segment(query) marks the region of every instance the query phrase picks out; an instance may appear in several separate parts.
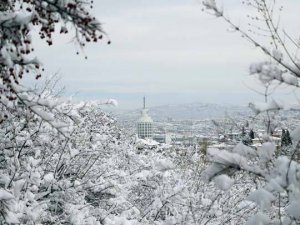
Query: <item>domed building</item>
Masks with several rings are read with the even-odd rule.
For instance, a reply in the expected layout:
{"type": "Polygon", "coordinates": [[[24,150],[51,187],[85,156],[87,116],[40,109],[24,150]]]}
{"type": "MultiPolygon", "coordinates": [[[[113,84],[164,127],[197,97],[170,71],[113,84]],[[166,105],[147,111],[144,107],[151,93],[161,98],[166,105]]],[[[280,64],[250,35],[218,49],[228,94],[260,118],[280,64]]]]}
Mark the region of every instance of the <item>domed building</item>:
{"type": "Polygon", "coordinates": [[[149,109],[146,109],[145,101],[145,97],[144,96],[143,103],[143,108],[141,112],[141,116],[138,121],[137,125],[137,129],[138,137],[142,139],[147,139],[152,138],[152,127],[153,121],[151,117],[147,114],[148,110],[149,109]]]}

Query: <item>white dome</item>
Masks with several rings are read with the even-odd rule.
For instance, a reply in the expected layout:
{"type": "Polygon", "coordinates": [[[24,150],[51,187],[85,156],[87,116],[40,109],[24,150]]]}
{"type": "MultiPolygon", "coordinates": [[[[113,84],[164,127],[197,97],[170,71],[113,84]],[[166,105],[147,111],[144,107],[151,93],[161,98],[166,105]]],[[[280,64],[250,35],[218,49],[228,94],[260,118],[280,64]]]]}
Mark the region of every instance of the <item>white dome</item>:
{"type": "Polygon", "coordinates": [[[152,119],[147,113],[148,110],[147,109],[143,109],[141,112],[141,117],[140,117],[138,122],[141,123],[152,123],[153,121],[152,119]]]}

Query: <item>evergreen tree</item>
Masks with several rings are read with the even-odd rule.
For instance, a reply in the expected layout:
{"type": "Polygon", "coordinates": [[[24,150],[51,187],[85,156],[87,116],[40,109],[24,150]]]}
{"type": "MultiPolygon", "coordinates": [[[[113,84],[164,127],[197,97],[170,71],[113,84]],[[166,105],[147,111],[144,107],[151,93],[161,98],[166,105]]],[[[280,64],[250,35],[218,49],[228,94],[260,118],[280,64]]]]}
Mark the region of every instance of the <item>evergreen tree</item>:
{"type": "Polygon", "coordinates": [[[286,133],[284,129],[282,129],[281,142],[281,147],[287,146],[286,145],[286,133]]]}
{"type": "Polygon", "coordinates": [[[289,130],[287,130],[286,133],[286,140],[287,138],[286,142],[287,140],[287,145],[292,145],[292,140],[291,139],[289,130]]]}
{"type": "Polygon", "coordinates": [[[251,129],[249,133],[249,138],[250,136],[251,140],[255,138],[255,135],[253,130],[251,129]]]}
{"type": "Polygon", "coordinates": [[[284,130],[283,128],[282,132],[281,141],[281,147],[283,147],[287,146],[292,145],[292,141],[290,135],[289,130],[284,130]]]}
{"type": "Polygon", "coordinates": [[[242,126],[242,130],[241,137],[245,137],[246,135],[245,128],[246,127],[242,126]]]}
{"type": "Polygon", "coordinates": [[[253,139],[252,136],[254,137],[254,132],[252,131],[251,129],[249,133],[246,133],[244,126],[242,128],[242,132],[241,136],[242,138],[242,142],[243,144],[248,146],[252,144],[253,143],[252,140],[253,139]],[[253,133],[252,135],[251,130],[253,133]]]}
{"type": "Polygon", "coordinates": [[[289,155],[289,148],[290,150],[289,146],[292,145],[292,142],[289,131],[284,129],[282,130],[281,143],[281,154],[283,155],[287,155],[285,156],[289,155]]]}

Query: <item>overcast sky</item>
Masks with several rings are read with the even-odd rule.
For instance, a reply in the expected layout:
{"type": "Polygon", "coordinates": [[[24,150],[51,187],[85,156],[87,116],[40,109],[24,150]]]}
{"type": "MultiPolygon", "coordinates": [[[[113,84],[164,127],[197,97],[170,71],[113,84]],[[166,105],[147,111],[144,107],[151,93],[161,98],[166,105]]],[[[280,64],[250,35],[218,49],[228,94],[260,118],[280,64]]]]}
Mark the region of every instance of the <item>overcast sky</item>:
{"type": "MultiPolygon", "coordinates": [[[[143,96],[146,95],[149,106],[177,103],[199,102],[214,103],[227,103],[245,105],[250,101],[261,98],[247,87],[255,87],[255,80],[249,76],[248,69],[250,63],[263,59],[263,55],[249,43],[241,38],[239,34],[228,31],[228,25],[220,19],[215,18],[202,11],[201,1],[189,0],[185,1],[179,0],[95,0],[94,15],[103,23],[103,27],[113,43],[107,46],[105,42],[98,44],[91,44],[84,50],[89,59],[84,60],[84,55],[75,55],[77,50],[70,41],[70,36],[55,38],[55,45],[49,49],[43,42],[38,41],[37,50],[40,60],[45,63],[46,76],[58,72],[62,75],[61,85],[67,86],[65,95],[71,95],[76,93],[75,97],[81,99],[99,99],[114,98],[118,100],[121,108],[136,108],[141,106],[143,96]]],[[[224,10],[238,23],[242,24],[246,23],[246,10],[240,5],[238,0],[224,2],[224,10]]],[[[291,21],[300,21],[299,11],[300,7],[299,1],[290,0],[291,7],[286,9],[285,22],[290,25],[286,29],[299,30],[298,22],[291,23],[291,21]]]]}

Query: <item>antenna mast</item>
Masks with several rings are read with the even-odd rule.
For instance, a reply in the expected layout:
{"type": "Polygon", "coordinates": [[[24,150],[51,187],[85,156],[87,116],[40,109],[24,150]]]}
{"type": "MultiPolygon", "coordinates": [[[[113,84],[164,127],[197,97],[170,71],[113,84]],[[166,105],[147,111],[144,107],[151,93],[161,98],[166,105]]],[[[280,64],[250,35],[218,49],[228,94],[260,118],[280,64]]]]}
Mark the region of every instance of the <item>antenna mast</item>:
{"type": "Polygon", "coordinates": [[[143,107],[145,110],[146,104],[145,95],[143,98],[143,107]]]}

